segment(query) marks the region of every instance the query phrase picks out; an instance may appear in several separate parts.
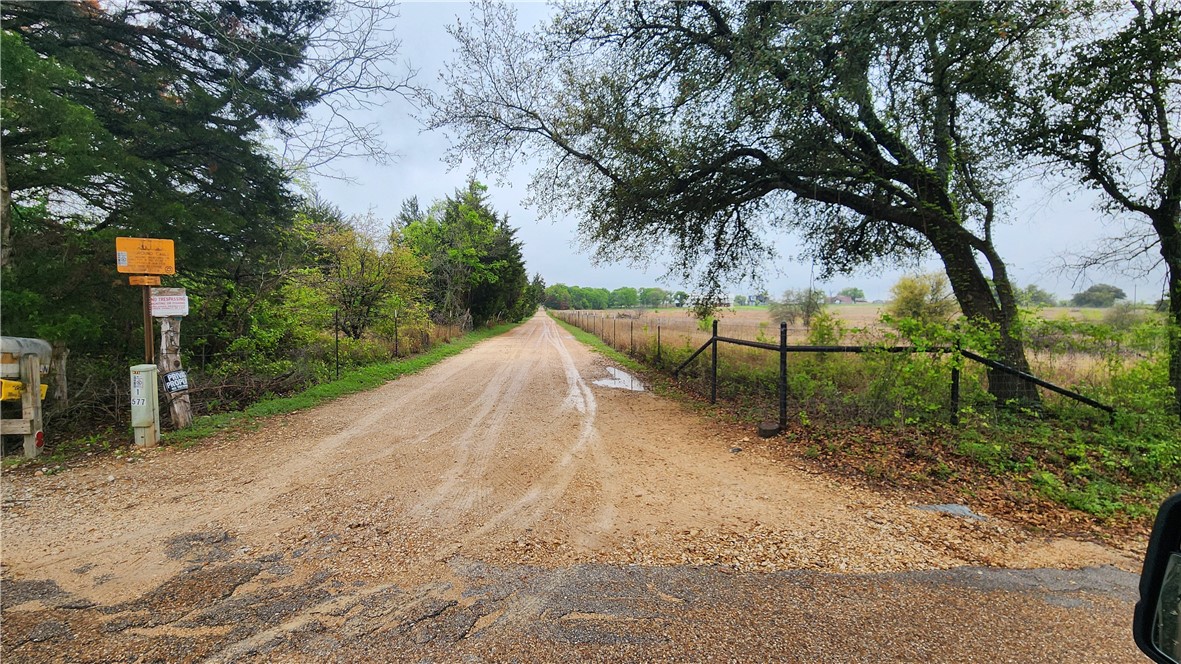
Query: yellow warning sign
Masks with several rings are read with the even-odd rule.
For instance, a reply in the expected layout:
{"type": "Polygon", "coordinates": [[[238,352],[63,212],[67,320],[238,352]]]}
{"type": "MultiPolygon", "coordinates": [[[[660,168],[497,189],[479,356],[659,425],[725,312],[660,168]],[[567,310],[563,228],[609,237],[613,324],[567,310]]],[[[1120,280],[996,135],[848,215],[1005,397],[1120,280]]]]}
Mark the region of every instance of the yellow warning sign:
{"type": "Polygon", "coordinates": [[[121,273],[130,273],[144,275],[168,275],[175,274],[174,242],[170,240],[158,239],[117,237],[116,244],[117,271],[121,273]]]}

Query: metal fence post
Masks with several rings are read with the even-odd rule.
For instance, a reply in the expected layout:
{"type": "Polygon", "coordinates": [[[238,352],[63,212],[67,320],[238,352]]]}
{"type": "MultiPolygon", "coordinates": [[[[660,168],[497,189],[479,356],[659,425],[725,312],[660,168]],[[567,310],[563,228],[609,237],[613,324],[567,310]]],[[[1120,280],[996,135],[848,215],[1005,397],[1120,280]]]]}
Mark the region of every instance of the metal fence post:
{"type": "Polygon", "coordinates": [[[953,366],[951,374],[951,414],[950,421],[953,426],[959,426],[959,421],[960,384],[960,369],[953,366]]]}
{"type": "Polygon", "coordinates": [[[960,385],[960,370],[959,365],[962,361],[962,356],[959,352],[961,348],[959,339],[957,339],[955,345],[956,354],[953,358],[953,365],[951,377],[951,414],[950,421],[953,426],[959,426],[960,385]]]}
{"type": "Polygon", "coordinates": [[[657,344],[656,357],[658,364],[661,359],[661,328],[658,324],[657,329],[657,344]]]}
{"type": "Polygon", "coordinates": [[[779,403],[779,429],[781,433],[786,430],[787,420],[787,326],[786,322],[781,322],[780,326],[779,375],[778,393],[779,403]]]}
{"type": "Polygon", "coordinates": [[[718,323],[716,319],[712,322],[712,352],[711,375],[711,393],[710,404],[716,404],[717,392],[717,378],[718,356],[718,323]]]}

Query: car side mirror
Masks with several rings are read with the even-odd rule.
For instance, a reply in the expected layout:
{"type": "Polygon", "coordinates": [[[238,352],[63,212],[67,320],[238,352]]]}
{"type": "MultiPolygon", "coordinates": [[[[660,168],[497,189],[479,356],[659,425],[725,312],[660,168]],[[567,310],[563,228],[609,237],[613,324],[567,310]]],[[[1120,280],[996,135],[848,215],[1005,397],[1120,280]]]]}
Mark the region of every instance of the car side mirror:
{"type": "Polygon", "coordinates": [[[1133,633],[1137,646],[1154,661],[1164,664],[1181,664],[1181,492],[1169,498],[1160,507],[1150,539],[1140,580],[1140,598],[1135,607],[1133,633]]]}

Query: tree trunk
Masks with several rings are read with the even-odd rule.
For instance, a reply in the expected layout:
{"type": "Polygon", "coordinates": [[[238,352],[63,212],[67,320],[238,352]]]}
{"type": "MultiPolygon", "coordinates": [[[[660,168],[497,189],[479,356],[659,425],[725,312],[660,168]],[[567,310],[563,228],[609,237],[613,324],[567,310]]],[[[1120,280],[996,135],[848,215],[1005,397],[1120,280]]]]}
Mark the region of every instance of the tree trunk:
{"type": "MultiPolygon", "coordinates": [[[[183,371],[180,350],[180,335],[181,317],[166,317],[161,319],[161,337],[159,361],[159,374],[161,381],[168,372],[183,371]]],[[[188,428],[192,423],[192,414],[190,398],[187,390],[172,392],[165,388],[165,397],[168,402],[172,424],[177,429],[188,428]]]]}
{"type": "Polygon", "coordinates": [[[10,191],[2,152],[0,152],[0,268],[7,267],[10,263],[13,252],[12,243],[11,214],[11,202],[10,191]]]}
{"type": "MultiPolygon", "coordinates": [[[[1181,418],[1181,277],[1175,276],[1170,279],[1170,299],[1168,329],[1169,374],[1169,382],[1174,391],[1174,413],[1181,418]]],[[[1181,271],[1181,267],[1170,270],[1175,274],[1181,271]]]]}
{"type": "MultiPolygon", "coordinates": [[[[1004,267],[997,256],[991,257],[997,294],[993,290],[975,258],[975,250],[965,241],[932,238],[932,242],[941,258],[958,302],[964,315],[970,319],[982,319],[998,327],[1000,335],[994,359],[1019,371],[1031,373],[1022,342],[1016,334],[1018,311],[1004,267]]],[[[989,392],[1002,404],[1014,402],[1025,406],[1040,407],[1040,396],[1035,385],[1003,371],[988,369],[989,392]]]]}
{"type": "Polygon", "coordinates": [[[1160,250],[1166,269],[1169,302],[1167,327],[1168,359],[1168,373],[1169,383],[1174,389],[1173,412],[1181,418],[1181,222],[1175,209],[1171,215],[1167,212],[1159,219],[1154,219],[1153,222],[1161,241],[1160,250]]]}
{"type": "Polygon", "coordinates": [[[67,361],[70,351],[63,342],[54,342],[52,346],[51,367],[50,372],[54,400],[59,407],[66,407],[69,403],[69,398],[67,378],[67,361]]]}

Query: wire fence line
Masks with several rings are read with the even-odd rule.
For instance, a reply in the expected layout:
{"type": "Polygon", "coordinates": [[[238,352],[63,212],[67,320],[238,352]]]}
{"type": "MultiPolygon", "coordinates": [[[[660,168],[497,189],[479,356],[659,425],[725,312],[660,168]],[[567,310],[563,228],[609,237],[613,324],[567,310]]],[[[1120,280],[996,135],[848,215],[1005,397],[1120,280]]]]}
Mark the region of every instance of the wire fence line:
{"type": "MultiPolygon", "coordinates": [[[[1024,382],[1105,412],[1114,419],[1115,409],[1096,400],[968,350],[955,346],[920,348],[910,345],[841,345],[791,344],[790,326],[780,322],[774,342],[767,338],[766,324],[726,325],[726,336],[719,335],[719,321],[713,320],[705,331],[702,325],[685,326],[685,321],[672,319],[666,332],[665,320],[657,318],[607,315],[581,311],[553,311],[555,316],[597,336],[611,347],[646,361],[659,369],[666,370],[672,365],[671,373],[676,378],[708,350],[710,351],[707,379],[710,403],[716,403],[719,389],[719,346],[723,344],[748,350],[744,357],[731,351],[725,361],[731,373],[751,373],[751,364],[764,364],[762,372],[754,370],[755,383],[766,383],[766,352],[777,353],[778,359],[774,381],[778,414],[778,431],[786,428],[789,388],[788,355],[814,354],[822,361],[829,354],[882,355],[908,355],[920,353],[954,359],[936,363],[947,365],[946,406],[950,423],[959,424],[966,380],[971,381],[974,394],[986,393],[985,384],[1005,380],[1024,382]],[[761,358],[751,356],[751,351],[764,354],[761,358]]],[[[905,377],[905,369],[898,377],[905,377]]]]}

